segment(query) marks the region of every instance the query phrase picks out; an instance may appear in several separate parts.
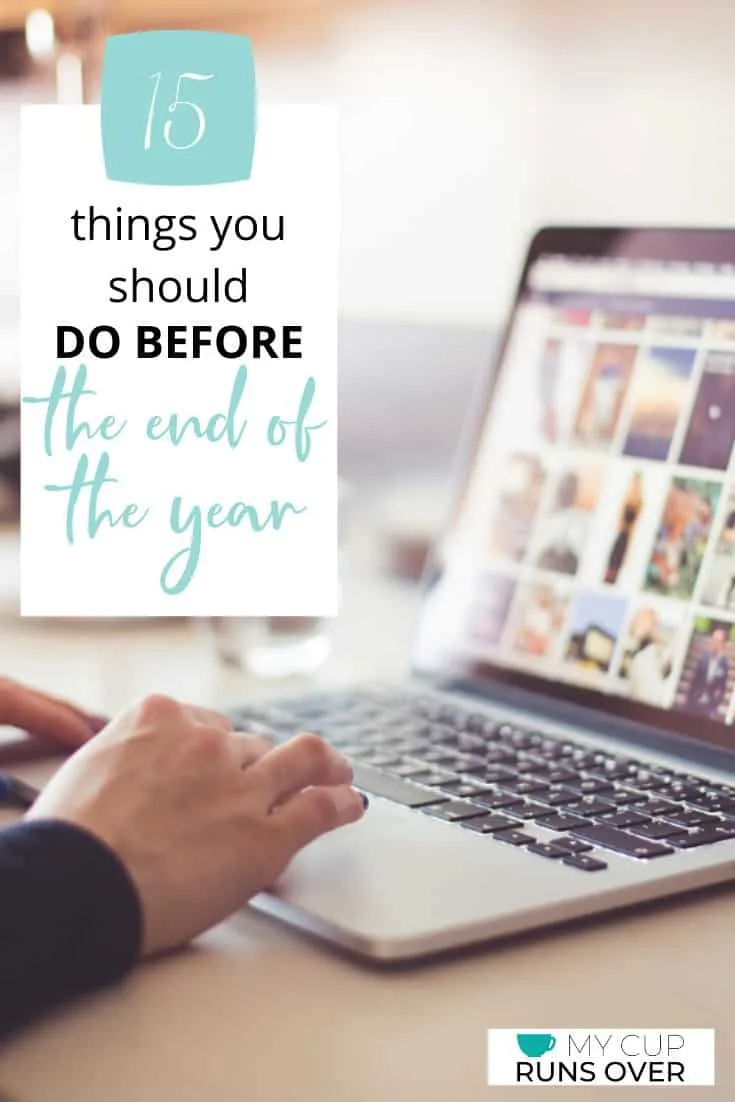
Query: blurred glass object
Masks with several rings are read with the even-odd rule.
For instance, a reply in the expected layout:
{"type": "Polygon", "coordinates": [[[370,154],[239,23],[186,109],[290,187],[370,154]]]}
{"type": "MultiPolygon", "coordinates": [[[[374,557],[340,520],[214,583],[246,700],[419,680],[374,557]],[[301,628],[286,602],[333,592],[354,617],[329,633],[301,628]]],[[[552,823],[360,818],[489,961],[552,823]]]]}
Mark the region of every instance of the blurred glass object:
{"type": "Polygon", "coordinates": [[[56,99],[59,104],[91,103],[96,101],[100,64],[105,34],[105,15],[109,6],[102,0],[74,0],[64,6],[56,20],[57,51],[56,56],[56,99]]]}
{"type": "Polygon", "coordinates": [[[56,49],[56,37],[54,20],[50,12],[44,9],[35,9],[28,14],[25,25],[25,42],[29,57],[36,60],[41,59],[49,59],[53,57],[56,49]]]}
{"type": "MultiPolygon", "coordinates": [[[[320,617],[271,617],[267,618],[211,618],[210,623],[219,662],[224,666],[263,679],[283,679],[316,672],[326,661],[331,652],[333,620],[320,617]]],[[[339,500],[340,573],[344,566],[346,532],[351,509],[352,491],[348,484],[340,480],[339,500]]]]}
{"type": "Polygon", "coordinates": [[[226,667],[248,673],[257,678],[272,679],[285,678],[312,673],[321,667],[329,656],[331,649],[329,621],[321,618],[274,617],[259,619],[215,619],[211,621],[215,636],[219,661],[226,667]]]}
{"type": "Polygon", "coordinates": [[[30,0],[14,6],[12,14],[4,13],[0,3],[0,81],[4,87],[3,100],[15,99],[17,103],[40,101],[45,102],[76,103],[89,102],[93,94],[96,65],[104,28],[105,0],[69,0],[60,8],[56,5],[51,8],[30,0]],[[11,85],[15,86],[14,94],[8,90],[11,85]]]}

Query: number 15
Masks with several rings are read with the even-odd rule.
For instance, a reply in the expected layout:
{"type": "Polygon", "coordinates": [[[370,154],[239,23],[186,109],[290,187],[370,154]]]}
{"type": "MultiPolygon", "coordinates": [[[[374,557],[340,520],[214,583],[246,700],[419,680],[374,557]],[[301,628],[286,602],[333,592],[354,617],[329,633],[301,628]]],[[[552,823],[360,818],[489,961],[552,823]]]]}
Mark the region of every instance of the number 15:
{"type": "MultiPolygon", "coordinates": [[[[189,80],[203,82],[213,79],[214,74],[183,73],[178,77],[175,100],[168,106],[168,112],[172,115],[180,108],[187,108],[195,113],[198,123],[197,134],[193,140],[186,144],[176,144],[172,138],[174,119],[167,120],[163,129],[163,139],[169,147],[176,150],[190,150],[200,143],[204,136],[206,129],[206,118],[203,110],[199,105],[188,100],[181,99],[182,81],[189,80]]],[[[144,144],[144,148],[147,152],[152,147],[153,127],[158,96],[162,77],[162,72],[151,75],[151,80],[155,81],[155,86],[151,100],[146,129],[144,144]]]]}

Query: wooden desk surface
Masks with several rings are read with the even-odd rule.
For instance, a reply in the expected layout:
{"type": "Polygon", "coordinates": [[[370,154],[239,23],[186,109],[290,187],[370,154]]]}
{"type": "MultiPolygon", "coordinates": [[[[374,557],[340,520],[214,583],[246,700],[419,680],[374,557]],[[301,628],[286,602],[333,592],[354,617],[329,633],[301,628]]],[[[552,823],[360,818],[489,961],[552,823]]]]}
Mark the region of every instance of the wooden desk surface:
{"type": "MultiPolygon", "coordinates": [[[[201,939],[193,949],[139,969],[123,986],[64,1010],[0,1051],[0,1097],[7,1102],[443,1102],[525,1098],[528,1094],[484,1086],[485,1032],[488,1027],[715,1027],[718,1031],[718,1088],[685,1089],[675,1097],[695,1102],[735,1098],[735,1029],[733,999],[735,896],[728,890],[547,934],[405,971],[382,973],[340,957],[247,910],[201,939]]],[[[215,671],[208,635],[195,624],[130,626],[120,629],[0,623],[0,670],[78,697],[91,706],[111,708],[154,688],[220,704],[251,692],[252,686],[234,683],[215,671]]],[[[349,588],[337,657],[324,677],[339,680],[401,671],[415,607],[415,595],[399,586],[364,581],[349,588]]],[[[579,1086],[573,1097],[580,1102],[601,1097],[579,1086]]]]}

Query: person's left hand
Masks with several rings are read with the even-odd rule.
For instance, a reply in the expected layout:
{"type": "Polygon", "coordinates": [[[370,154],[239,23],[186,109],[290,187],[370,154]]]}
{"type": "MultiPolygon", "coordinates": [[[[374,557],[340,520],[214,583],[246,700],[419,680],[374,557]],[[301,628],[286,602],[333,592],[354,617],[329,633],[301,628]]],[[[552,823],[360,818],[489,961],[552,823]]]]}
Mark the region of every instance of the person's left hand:
{"type": "Polygon", "coordinates": [[[0,726],[10,726],[26,731],[33,736],[55,743],[64,749],[78,749],[107,724],[107,720],[89,713],[66,701],[30,688],[10,679],[0,677],[0,726]]]}

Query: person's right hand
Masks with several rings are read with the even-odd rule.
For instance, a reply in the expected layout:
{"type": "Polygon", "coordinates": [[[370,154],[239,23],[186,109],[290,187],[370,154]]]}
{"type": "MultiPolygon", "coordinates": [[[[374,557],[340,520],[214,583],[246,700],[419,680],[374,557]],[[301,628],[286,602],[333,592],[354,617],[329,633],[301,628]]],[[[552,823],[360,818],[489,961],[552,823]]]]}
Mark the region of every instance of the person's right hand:
{"type": "Polygon", "coordinates": [[[230,915],[257,892],[272,885],[298,851],[320,835],[361,818],[364,809],[361,796],[350,786],[352,775],[348,762],[316,735],[300,735],[276,749],[259,737],[234,732],[225,717],[154,695],[121,715],[64,764],[28,814],[28,818],[67,820],[97,837],[120,857],[139,893],[143,916],[143,955],[179,946],[230,915]]]}

